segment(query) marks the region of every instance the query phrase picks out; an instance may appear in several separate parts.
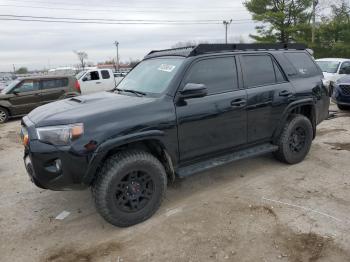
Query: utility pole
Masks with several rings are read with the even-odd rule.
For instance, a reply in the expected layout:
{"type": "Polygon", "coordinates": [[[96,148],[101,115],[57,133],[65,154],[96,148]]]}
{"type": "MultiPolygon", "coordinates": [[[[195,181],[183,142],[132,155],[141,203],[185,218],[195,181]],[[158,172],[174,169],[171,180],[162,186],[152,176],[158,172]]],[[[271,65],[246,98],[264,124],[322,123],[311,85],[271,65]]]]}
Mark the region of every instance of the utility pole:
{"type": "Polygon", "coordinates": [[[13,63],[13,69],[15,75],[16,73],[16,69],[14,64],[13,63]]]}
{"type": "Polygon", "coordinates": [[[315,28],[316,24],[315,26],[316,22],[316,7],[318,4],[318,0],[313,0],[312,13],[312,43],[316,42],[315,41],[315,28]]]}
{"type": "Polygon", "coordinates": [[[232,23],[232,19],[228,21],[224,20],[223,23],[225,27],[225,42],[227,45],[228,41],[228,26],[232,23]]]}
{"type": "Polygon", "coordinates": [[[117,53],[117,62],[116,60],[117,66],[117,71],[119,71],[119,42],[118,41],[114,41],[116,42],[114,43],[116,47],[117,53]]]}

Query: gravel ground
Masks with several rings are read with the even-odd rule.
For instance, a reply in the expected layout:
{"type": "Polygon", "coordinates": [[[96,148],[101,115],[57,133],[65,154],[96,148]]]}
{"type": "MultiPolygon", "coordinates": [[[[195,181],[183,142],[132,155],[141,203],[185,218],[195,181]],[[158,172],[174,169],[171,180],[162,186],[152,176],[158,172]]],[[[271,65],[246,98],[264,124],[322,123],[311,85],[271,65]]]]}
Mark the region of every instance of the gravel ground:
{"type": "Polygon", "coordinates": [[[350,261],[350,176],[350,113],[337,112],[334,118],[323,122],[318,128],[318,135],[306,160],[298,165],[290,166],[278,162],[269,155],[241,161],[181,180],[169,186],[167,196],[157,214],[147,221],[131,228],[121,229],[109,225],[96,213],[89,190],[74,192],[53,192],[36,188],[28,179],[22,161],[23,150],[18,137],[20,121],[14,120],[0,126],[0,237],[0,261],[155,261],[310,261],[350,261]],[[71,214],[63,220],[56,220],[55,217],[65,210],[71,214]]]}

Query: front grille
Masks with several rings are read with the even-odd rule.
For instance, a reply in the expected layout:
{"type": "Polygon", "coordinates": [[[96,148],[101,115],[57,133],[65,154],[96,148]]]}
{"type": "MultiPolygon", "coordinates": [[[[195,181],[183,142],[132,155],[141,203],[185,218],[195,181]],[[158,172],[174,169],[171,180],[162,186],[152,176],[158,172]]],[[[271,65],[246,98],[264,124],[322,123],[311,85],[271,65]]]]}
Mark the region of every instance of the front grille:
{"type": "Polygon", "coordinates": [[[342,91],[343,94],[349,96],[350,96],[350,85],[340,85],[340,87],[342,91]]]}

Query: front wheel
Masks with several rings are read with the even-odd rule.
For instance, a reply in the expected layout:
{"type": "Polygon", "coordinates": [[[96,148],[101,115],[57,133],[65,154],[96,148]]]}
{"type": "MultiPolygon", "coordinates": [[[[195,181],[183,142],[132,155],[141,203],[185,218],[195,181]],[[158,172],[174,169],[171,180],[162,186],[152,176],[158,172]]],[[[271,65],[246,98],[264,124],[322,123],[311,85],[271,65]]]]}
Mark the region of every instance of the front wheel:
{"type": "Polygon", "coordinates": [[[313,128],[311,123],[309,119],[302,115],[295,115],[286,124],[278,140],[277,144],[279,147],[278,151],[274,152],[274,156],[279,160],[286,163],[291,164],[295,164],[303,161],[306,156],[310,150],[313,138],[313,128]]]}
{"type": "Polygon", "coordinates": [[[108,159],[105,163],[92,187],[93,196],[95,200],[96,207],[98,211],[104,219],[115,226],[124,227],[135,225],[151,217],[159,208],[166,190],[167,178],[165,170],[162,164],[152,154],[142,151],[124,151],[116,154],[108,159]]]}

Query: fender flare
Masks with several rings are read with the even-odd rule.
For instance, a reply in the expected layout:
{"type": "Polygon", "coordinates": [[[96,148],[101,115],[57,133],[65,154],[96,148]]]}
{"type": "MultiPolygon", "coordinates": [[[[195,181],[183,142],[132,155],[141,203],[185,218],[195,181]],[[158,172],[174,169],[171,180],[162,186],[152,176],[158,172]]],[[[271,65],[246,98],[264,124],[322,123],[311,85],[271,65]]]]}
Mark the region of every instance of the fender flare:
{"type": "Polygon", "coordinates": [[[83,184],[90,185],[94,178],[95,174],[101,163],[106,157],[110,151],[116,148],[133,143],[140,142],[148,140],[154,140],[160,143],[164,150],[164,144],[162,141],[162,137],[164,137],[164,132],[159,130],[151,130],[149,131],[145,131],[114,138],[109,139],[99,145],[93,154],[89,162],[88,168],[82,180],[83,184]]]}
{"type": "Polygon", "coordinates": [[[273,142],[277,142],[276,141],[282,131],[284,126],[287,121],[290,114],[293,110],[299,107],[307,105],[307,106],[311,106],[312,110],[311,112],[313,121],[312,122],[313,129],[314,133],[314,137],[315,137],[316,131],[316,107],[314,99],[310,98],[305,99],[299,100],[289,104],[285,109],[284,111],[277,127],[273,134],[273,142]]]}
{"type": "Polygon", "coordinates": [[[12,105],[7,101],[6,100],[4,101],[0,101],[0,107],[5,108],[9,113],[11,116],[11,109],[12,105]]]}

